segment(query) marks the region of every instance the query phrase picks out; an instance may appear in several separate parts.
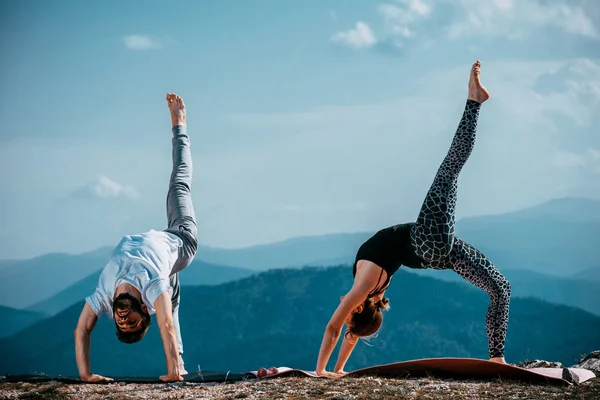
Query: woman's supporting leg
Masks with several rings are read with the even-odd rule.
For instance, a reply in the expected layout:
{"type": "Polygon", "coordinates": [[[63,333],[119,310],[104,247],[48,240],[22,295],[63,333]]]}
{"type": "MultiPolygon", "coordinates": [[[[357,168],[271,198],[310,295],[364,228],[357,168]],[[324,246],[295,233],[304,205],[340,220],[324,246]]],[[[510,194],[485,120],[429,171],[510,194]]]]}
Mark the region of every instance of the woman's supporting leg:
{"type": "Polygon", "coordinates": [[[479,61],[472,66],[469,84],[469,96],[460,122],[448,152],[437,172],[433,182],[427,194],[415,224],[411,231],[411,241],[416,254],[427,262],[434,262],[443,260],[450,252],[453,245],[455,229],[455,209],[457,197],[457,187],[459,175],[474,148],[478,118],[481,105],[490,96],[479,80],[479,61]]]}
{"type": "Polygon", "coordinates": [[[505,342],[508,324],[511,289],[509,282],[489,260],[485,255],[471,245],[456,237],[452,251],[446,261],[445,269],[451,269],[476,286],[482,289],[489,295],[490,300],[486,317],[486,330],[488,341],[489,358],[504,357],[505,342]]]}

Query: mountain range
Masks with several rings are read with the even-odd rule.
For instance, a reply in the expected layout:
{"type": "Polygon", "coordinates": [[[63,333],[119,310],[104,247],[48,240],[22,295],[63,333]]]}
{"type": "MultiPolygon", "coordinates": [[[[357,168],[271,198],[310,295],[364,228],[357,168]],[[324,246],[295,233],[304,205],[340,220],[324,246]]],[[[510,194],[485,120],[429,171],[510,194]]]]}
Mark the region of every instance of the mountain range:
{"type": "MultiPolygon", "coordinates": [[[[458,222],[456,233],[482,250],[509,279],[516,297],[536,297],[552,302],[576,307],[600,315],[600,292],[596,289],[600,278],[600,263],[597,259],[596,248],[600,234],[600,201],[585,199],[568,198],[551,201],[525,210],[504,214],[463,219],[458,222]]],[[[34,313],[24,313],[21,324],[14,324],[22,328],[51,315],[55,314],[80,301],[94,290],[99,275],[111,252],[112,247],[104,247],[97,250],[77,255],[49,254],[29,260],[0,260],[0,304],[8,307],[0,311],[0,315],[17,315],[17,309],[26,309],[34,313]]],[[[352,263],[357,249],[373,232],[337,234],[295,238],[271,244],[239,249],[222,249],[200,246],[195,262],[181,273],[182,285],[215,285],[247,277],[260,271],[276,268],[299,268],[305,266],[325,266],[352,263]]],[[[463,282],[455,273],[444,271],[411,271],[447,281],[463,282]]]]}
{"type": "MultiPolygon", "coordinates": [[[[211,370],[242,372],[262,367],[285,365],[313,370],[324,330],[340,299],[353,284],[350,266],[326,268],[282,269],[265,272],[221,285],[186,287],[180,311],[181,327],[185,350],[184,357],[188,371],[211,370]]],[[[384,322],[378,336],[370,340],[369,346],[360,342],[347,365],[348,370],[378,364],[425,357],[487,357],[485,319],[488,297],[484,292],[476,288],[426,277],[400,270],[386,293],[392,309],[384,314],[384,322]]],[[[539,358],[559,361],[570,365],[582,354],[600,348],[600,317],[575,308],[548,303],[543,300],[512,298],[506,355],[508,362],[539,358]]],[[[20,332],[0,341],[0,373],[36,373],[76,375],[73,336],[73,330],[84,304],[80,301],[52,317],[34,324],[20,332]]],[[[103,315],[92,335],[91,364],[93,372],[110,376],[136,375],[157,376],[165,372],[164,354],[155,320],[143,342],[132,345],[121,344],[115,337],[114,323],[103,315]]],[[[336,362],[333,356],[329,368],[336,362]]]]}
{"type": "Polygon", "coordinates": [[[0,306],[0,321],[3,321],[0,325],[0,338],[3,338],[12,335],[37,322],[47,317],[45,314],[31,311],[13,309],[8,307],[0,306]]]}
{"type": "MultiPolygon", "coordinates": [[[[255,271],[234,267],[219,266],[196,260],[180,273],[180,281],[188,285],[215,285],[247,277],[255,273],[255,271]]],[[[61,311],[91,294],[95,289],[102,270],[98,270],[83,279],[71,285],[62,291],[52,296],[27,307],[27,310],[41,313],[47,315],[53,315],[61,311]]]]}

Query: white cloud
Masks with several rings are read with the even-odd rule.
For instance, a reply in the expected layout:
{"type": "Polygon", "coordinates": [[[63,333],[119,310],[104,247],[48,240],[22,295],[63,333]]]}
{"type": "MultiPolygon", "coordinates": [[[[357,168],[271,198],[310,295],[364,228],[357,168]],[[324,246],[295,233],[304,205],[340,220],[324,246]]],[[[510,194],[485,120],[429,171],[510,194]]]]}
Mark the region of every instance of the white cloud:
{"type": "Polygon", "coordinates": [[[592,148],[588,148],[587,151],[588,155],[593,159],[596,160],[600,160],[600,151],[599,151],[596,149],[592,148]]]}
{"type": "MultiPolygon", "coordinates": [[[[554,99],[561,98],[571,104],[563,106],[565,110],[577,110],[578,118],[574,118],[581,124],[588,124],[592,122],[597,114],[595,109],[600,105],[600,63],[589,59],[575,59],[563,63],[556,68],[540,75],[535,81],[534,88],[536,92],[546,96],[545,99],[554,99]]],[[[559,108],[557,112],[565,114],[559,108]]]]}
{"type": "Polygon", "coordinates": [[[579,153],[563,151],[557,151],[554,161],[556,166],[569,169],[584,169],[589,172],[597,174],[600,173],[600,151],[594,148],[589,147],[586,150],[579,153]]]}
{"type": "Polygon", "coordinates": [[[377,39],[371,28],[366,23],[359,21],[354,28],[346,31],[339,32],[333,36],[332,36],[330,40],[335,43],[344,45],[358,49],[371,47],[377,43],[377,39]]]}
{"type": "Polygon", "coordinates": [[[446,33],[451,38],[458,38],[471,35],[505,36],[513,40],[517,40],[525,38],[538,29],[547,26],[560,29],[567,33],[596,39],[600,38],[598,31],[582,7],[571,3],[546,2],[538,0],[497,0],[491,1],[465,0],[457,0],[452,3],[461,10],[459,14],[464,16],[462,19],[452,24],[446,33]]]}
{"type": "Polygon", "coordinates": [[[586,165],[585,154],[578,154],[570,152],[562,151],[557,151],[555,155],[554,164],[559,167],[570,168],[584,167],[586,165]]]}
{"type": "Polygon", "coordinates": [[[138,197],[138,194],[134,187],[120,184],[105,176],[99,176],[97,180],[75,191],[75,197],[83,197],[97,199],[120,198],[127,198],[132,199],[138,197]]]}
{"type": "Polygon", "coordinates": [[[309,214],[315,214],[319,213],[321,214],[345,211],[348,212],[365,210],[366,205],[358,200],[353,202],[334,202],[328,203],[324,202],[316,203],[303,203],[302,205],[296,204],[288,204],[281,206],[281,209],[286,212],[298,214],[300,213],[309,214]]]}
{"type": "MultiPolygon", "coordinates": [[[[348,218],[346,231],[412,217],[411,211],[418,208],[437,165],[446,152],[462,108],[470,64],[461,66],[420,74],[412,86],[396,100],[379,104],[315,108],[299,112],[230,115],[229,122],[254,135],[276,132],[277,140],[270,140],[259,149],[241,150],[234,157],[242,163],[238,170],[227,172],[232,176],[265,176],[265,186],[253,189],[270,194],[263,200],[289,205],[285,212],[306,215],[306,224],[326,225],[315,217],[324,215],[313,209],[305,210],[314,200],[314,192],[326,203],[343,204],[355,202],[365,204],[365,208],[352,211],[334,210],[331,218],[348,218]],[[285,182],[296,183],[285,193],[268,188],[284,186],[285,182]],[[271,165],[279,166],[275,173],[271,165]],[[285,177],[277,177],[284,170],[285,177]]],[[[508,204],[513,208],[568,195],[592,195],[598,175],[592,180],[592,171],[599,166],[600,142],[594,141],[593,105],[568,91],[542,94],[535,90],[536,80],[546,73],[561,70],[569,61],[484,61],[483,78],[493,97],[482,111],[476,148],[461,178],[461,215],[504,211],[508,204]],[[564,117],[558,124],[555,119],[558,114],[564,117]],[[481,186],[483,179],[494,183],[481,186]],[[519,192],[518,199],[509,194],[519,192]]],[[[594,62],[580,61],[572,68],[595,72],[594,62]]]]}
{"type": "Polygon", "coordinates": [[[123,37],[123,41],[125,46],[129,49],[134,50],[147,50],[158,49],[162,47],[160,43],[155,39],[147,35],[134,34],[123,37]]]}
{"type": "MultiPolygon", "coordinates": [[[[503,37],[513,41],[525,40],[535,35],[543,35],[542,29],[553,28],[567,34],[600,40],[599,30],[593,21],[593,2],[549,2],[542,0],[440,0],[436,2],[429,0],[389,0],[378,5],[377,10],[382,20],[372,25],[378,33],[378,41],[389,45],[393,48],[400,49],[409,41],[422,40],[427,45],[442,38],[457,39],[465,37],[503,37]]],[[[374,40],[368,45],[364,45],[365,41],[358,39],[362,35],[359,28],[346,32],[342,32],[334,37],[338,40],[346,42],[363,43],[363,46],[356,45],[352,47],[369,47],[375,44],[374,40]]],[[[374,36],[367,24],[361,23],[366,32],[374,36]]]]}
{"type": "Polygon", "coordinates": [[[383,17],[386,34],[396,46],[402,45],[402,39],[407,39],[416,36],[416,31],[413,25],[429,17],[432,11],[432,5],[422,0],[397,0],[396,4],[386,3],[379,5],[377,9],[380,15],[383,17]]]}
{"type": "Polygon", "coordinates": [[[336,11],[330,10],[329,9],[329,14],[330,16],[333,20],[338,21],[338,17],[336,13],[334,12],[336,11]]]}

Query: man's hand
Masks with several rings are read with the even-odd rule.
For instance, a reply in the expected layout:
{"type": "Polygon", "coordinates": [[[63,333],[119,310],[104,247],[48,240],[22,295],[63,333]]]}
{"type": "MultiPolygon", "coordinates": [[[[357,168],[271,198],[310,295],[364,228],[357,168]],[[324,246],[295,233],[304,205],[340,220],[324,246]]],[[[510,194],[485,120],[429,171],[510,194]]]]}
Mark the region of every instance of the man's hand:
{"type": "Polygon", "coordinates": [[[162,382],[173,382],[182,380],[180,366],[179,352],[175,328],[173,324],[171,300],[169,296],[169,292],[166,291],[159,295],[154,304],[155,308],[158,325],[163,343],[166,358],[167,368],[167,375],[159,377],[162,382]]]}
{"type": "Polygon", "coordinates": [[[93,310],[87,302],[86,302],[79,319],[74,333],[75,345],[76,361],[79,374],[82,380],[86,382],[100,382],[104,379],[110,379],[101,376],[92,374],[90,368],[89,353],[90,355],[90,336],[98,318],[93,310]]]}
{"type": "Polygon", "coordinates": [[[113,380],[112,378],[106,377],[100,375],[94,374],[90,374],[85,376],[81,376],[82,381],[83,381],[87,383],[93,383],[108,382],[112,382],[113,380]]]}

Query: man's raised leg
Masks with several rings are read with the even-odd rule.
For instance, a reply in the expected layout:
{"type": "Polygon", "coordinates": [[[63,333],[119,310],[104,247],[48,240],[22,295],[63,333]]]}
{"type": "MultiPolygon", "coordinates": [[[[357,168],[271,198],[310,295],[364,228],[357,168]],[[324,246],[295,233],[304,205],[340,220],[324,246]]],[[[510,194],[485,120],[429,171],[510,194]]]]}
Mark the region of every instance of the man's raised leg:
{"type": "Polygon", "coordinates": [[[186,115],[185,104],[179,95],[169,93],[166,97],[171,115],[173,137],[172,141],[173,145],[172,153],[173,167],[168,190],[167,201],[168,232],[178,235],[183,240],[183,245],[180,249],[178,258],[170,274],[174,274],[182,270],[190,264],[194,257],[197,249],[197,227],[191,193],[193,169],[189,135],[187,135],[186,115]]]}

